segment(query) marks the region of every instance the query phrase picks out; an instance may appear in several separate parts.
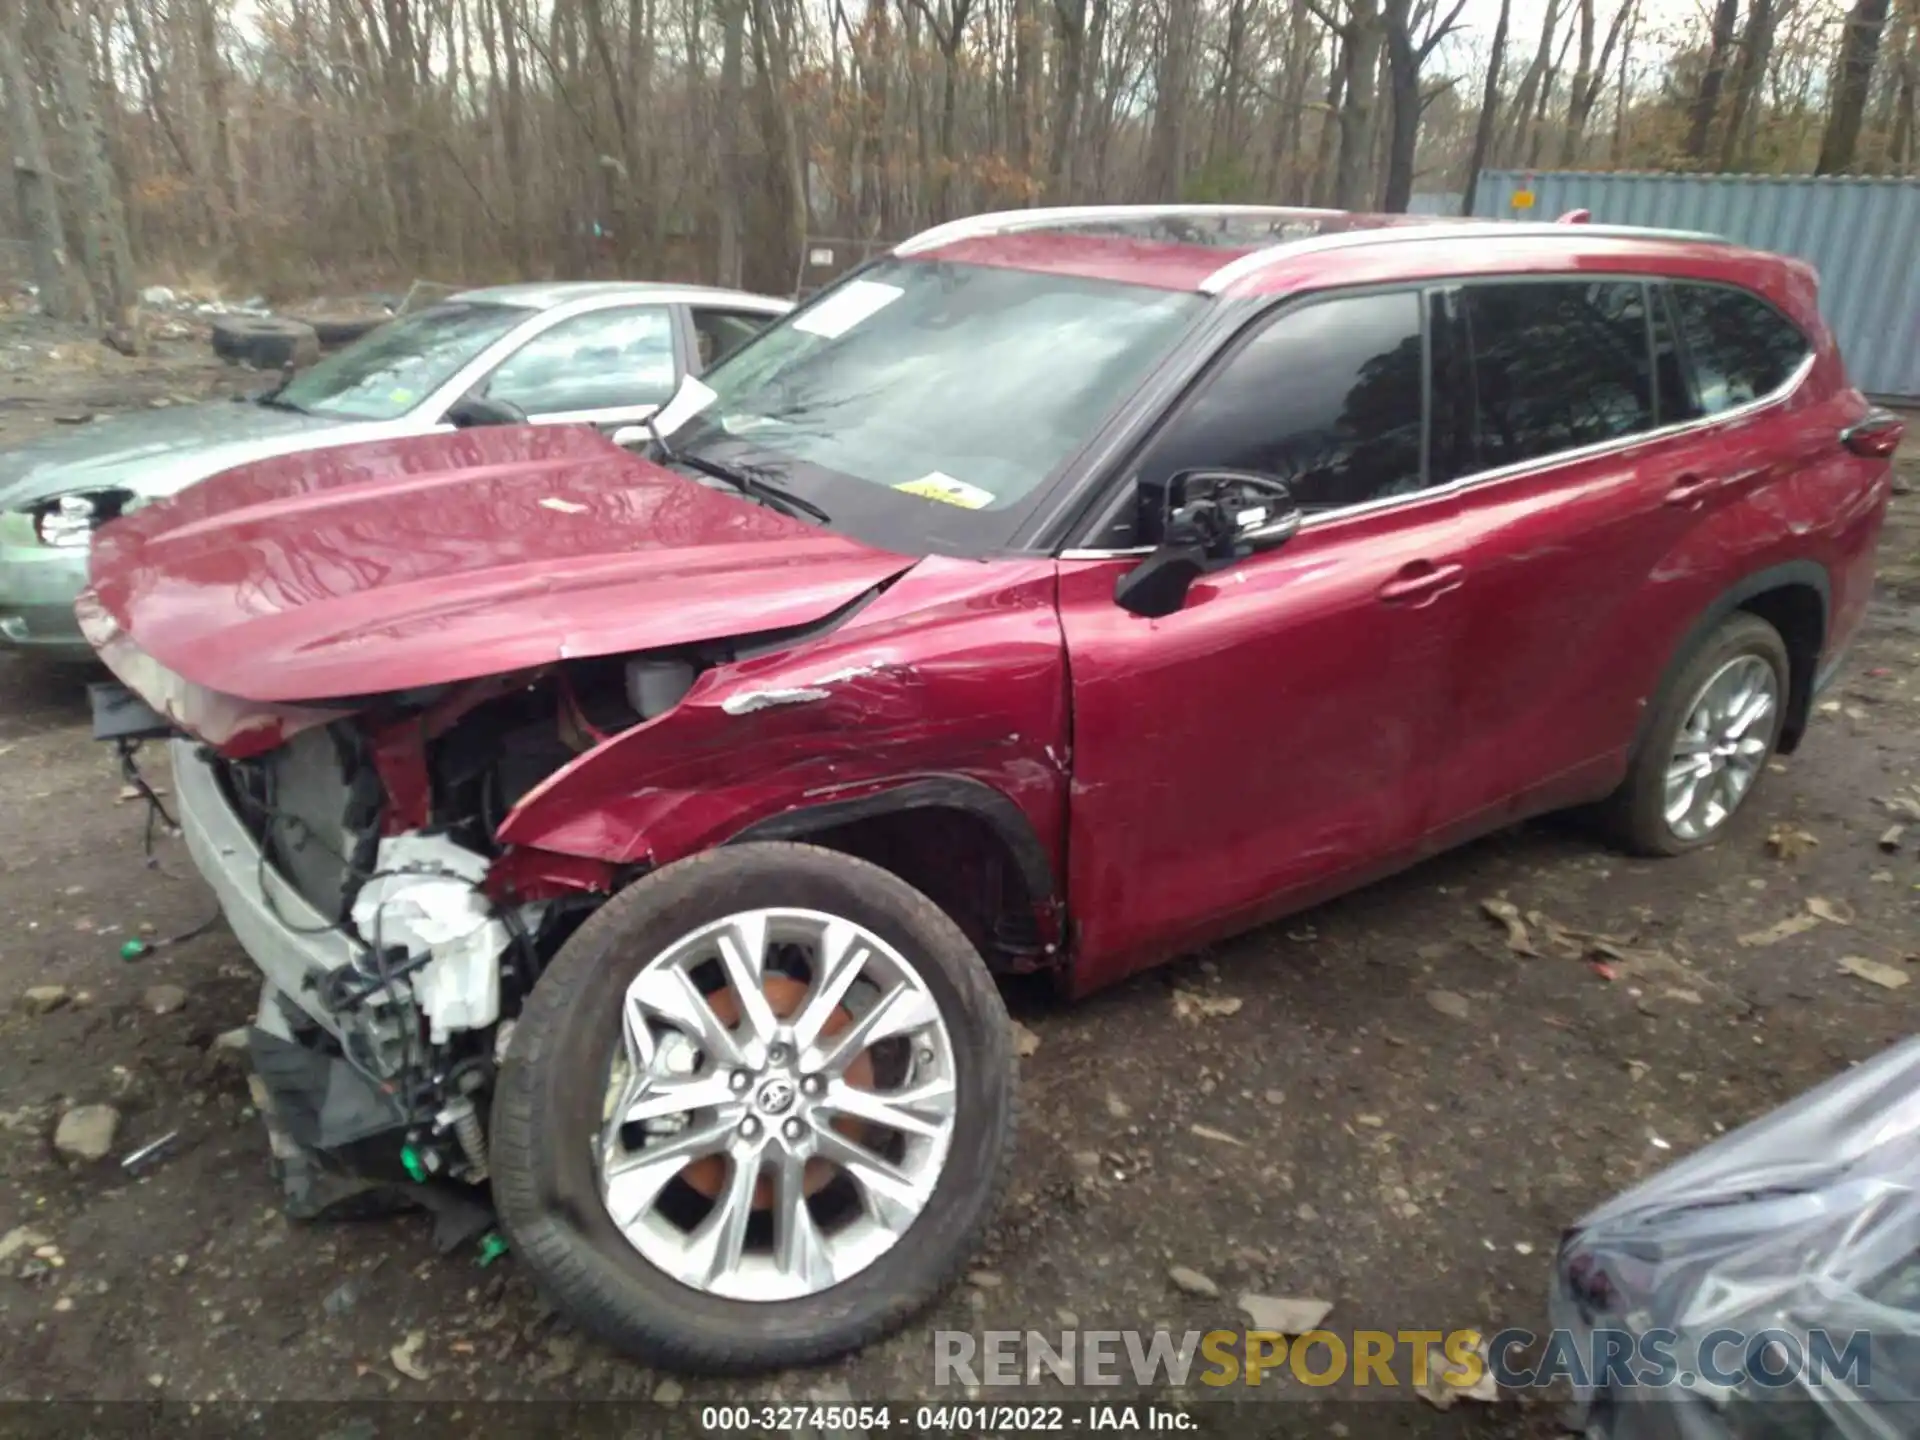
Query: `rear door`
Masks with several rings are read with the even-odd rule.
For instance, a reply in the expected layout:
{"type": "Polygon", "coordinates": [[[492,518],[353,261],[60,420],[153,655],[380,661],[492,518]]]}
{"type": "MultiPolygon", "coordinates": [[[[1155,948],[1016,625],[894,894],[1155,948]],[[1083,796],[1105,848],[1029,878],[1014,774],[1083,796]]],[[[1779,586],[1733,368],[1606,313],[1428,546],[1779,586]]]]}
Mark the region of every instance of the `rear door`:
{"type": "Polygon", "coordinates": [[[1547,805],[1591,797],[1615,780],[1646,698],[1636,681],[1656,651],[1665,663],[1658,616],[1698,613],[1690,594],[1714,577],[1668,573],[1661,567],[1695,519],[1687,487],[1738,484],[1743,464],[1671,430],[1699,415],[1658,283],[1636,277],[1516,278],[1463,285],[1453,300],[1471,364],[1465,373],[1466,456],[1460,490],[1462,538],[1473,579],[1464,609],[1464,649],[1452,701],[1457,720],[1454,753],[1440,780],[1437,844],[1547,805]]]}
{"type": "MultiPolygon", "coordinates": [[[[1257,471],[1286,480],[1310,517],[1294,539],[1199,578],[1176,614],[1145,619],[1115,604],[1115,583],[1141,556],[1068,551],[1060,563],[1060,606],[1072,686],[1073,748],[1068,870],[1082,971],[1106,979],[1262,919],[1391,864],[1426,827],[1444,738],[1462,595],[1452,497],[1434,491],[1425,434],[1427,344],[1418,290],[1324,297],[1284,311],[1231,349],[1125,473],[1114,498],[1120,517],[1138,481],[1209,467],[1257,471]]],[[[1127,539],[1124,517],[1098,539],[1127,539]]]]}

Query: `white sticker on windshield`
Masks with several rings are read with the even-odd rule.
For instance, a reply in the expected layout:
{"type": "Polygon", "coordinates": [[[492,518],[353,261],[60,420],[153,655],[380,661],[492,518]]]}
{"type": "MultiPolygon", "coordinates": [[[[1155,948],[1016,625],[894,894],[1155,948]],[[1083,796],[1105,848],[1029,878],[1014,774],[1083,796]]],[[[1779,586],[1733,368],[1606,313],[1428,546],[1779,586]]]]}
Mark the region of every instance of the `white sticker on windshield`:
{"type": "Polygon", "coordinates": [[[791,322],[793,329],[831,339],[839,337],[858,324],[897,299],[905,292],[899,287],[868,280],[853,280],[791,322]]]}
{"type": "Polygon", "coordinates": [[[992,504],[995,497],[991,492],[935,470],[917,479],[898,484],[892,487],[898,491],[972,510],[982,509],[992,504]]]}
{"type": "Polygon", "coordinates": [[[716,392],[693,376],[686,376],[665,406],[655,412],[653,428],[663,435],[670,435],[682,424],[704,409],[717,398],[716,392]]]}

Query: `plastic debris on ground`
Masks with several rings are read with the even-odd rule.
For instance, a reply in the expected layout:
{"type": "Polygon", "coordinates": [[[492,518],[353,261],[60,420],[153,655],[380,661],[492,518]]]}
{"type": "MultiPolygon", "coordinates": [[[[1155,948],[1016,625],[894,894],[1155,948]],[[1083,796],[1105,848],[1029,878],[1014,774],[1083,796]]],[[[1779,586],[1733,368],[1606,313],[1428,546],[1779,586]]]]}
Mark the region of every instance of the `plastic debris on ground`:
{"type": "Polygon", "coordinates": [[[1575,1383],[1577,1428],[1589,1440],[1888,1440],[1920,1433],[1920,1038],[1903,1042],[1699,1151],[1598,1208],[1567,1233],[1558,1258],[1550,1311],[1553,1327],[1571,1331],[1582,1357],[1604,1352],[1594,1332],[1673,1333],[1671,1378],[1667,1384],[1625,1384],[1620,1374],[1590,1374],[1575,1383]],[[1763,1384],[1753,1378],[1751,1352],[1783,1383],[1763,1384]],[[1849,1348],[1864,1335],[1864,1366],[1849,1368],[1849,1348]]]}

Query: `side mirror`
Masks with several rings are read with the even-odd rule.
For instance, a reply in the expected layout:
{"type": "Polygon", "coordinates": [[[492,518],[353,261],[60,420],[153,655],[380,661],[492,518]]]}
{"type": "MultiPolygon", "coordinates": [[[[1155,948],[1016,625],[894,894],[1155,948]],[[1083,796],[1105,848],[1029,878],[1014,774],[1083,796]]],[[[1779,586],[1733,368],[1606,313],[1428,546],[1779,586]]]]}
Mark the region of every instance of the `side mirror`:
{"type": "Polygon", "coordinates": [[[453,403],[445,414],[445,420],[457,428],[525,424],[527,419],[526,413],[514,404],[475,392],[470,392],[453,403]]]}
{"type": "Polygon", "coordinates": [[[1254,472],[1227,470],[1185,471],[1162,483],[1142,481],[1138,500],[1142,533],[1160,537],[1155,551],[1116,582],[1115,602],[1133,613],[1156,618],[1178,612],[1194,579],[1237,558],[1283,544],[1299,530],[1303,517],[1284,480],[1254,472]]]}

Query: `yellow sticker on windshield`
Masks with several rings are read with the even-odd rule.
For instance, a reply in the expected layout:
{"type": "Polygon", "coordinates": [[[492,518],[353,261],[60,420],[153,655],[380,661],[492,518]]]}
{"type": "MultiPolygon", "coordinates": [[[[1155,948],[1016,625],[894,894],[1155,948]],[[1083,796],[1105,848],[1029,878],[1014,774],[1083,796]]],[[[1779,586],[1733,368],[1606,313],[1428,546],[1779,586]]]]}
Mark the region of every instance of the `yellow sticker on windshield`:
{"type": "Polygon", "coordinates": [[[915,480],[901,483],[893,487],[898,491],[972,510],[982,509],[991,504],[995,498],[992,493],[935,470],[915,480]]]}

